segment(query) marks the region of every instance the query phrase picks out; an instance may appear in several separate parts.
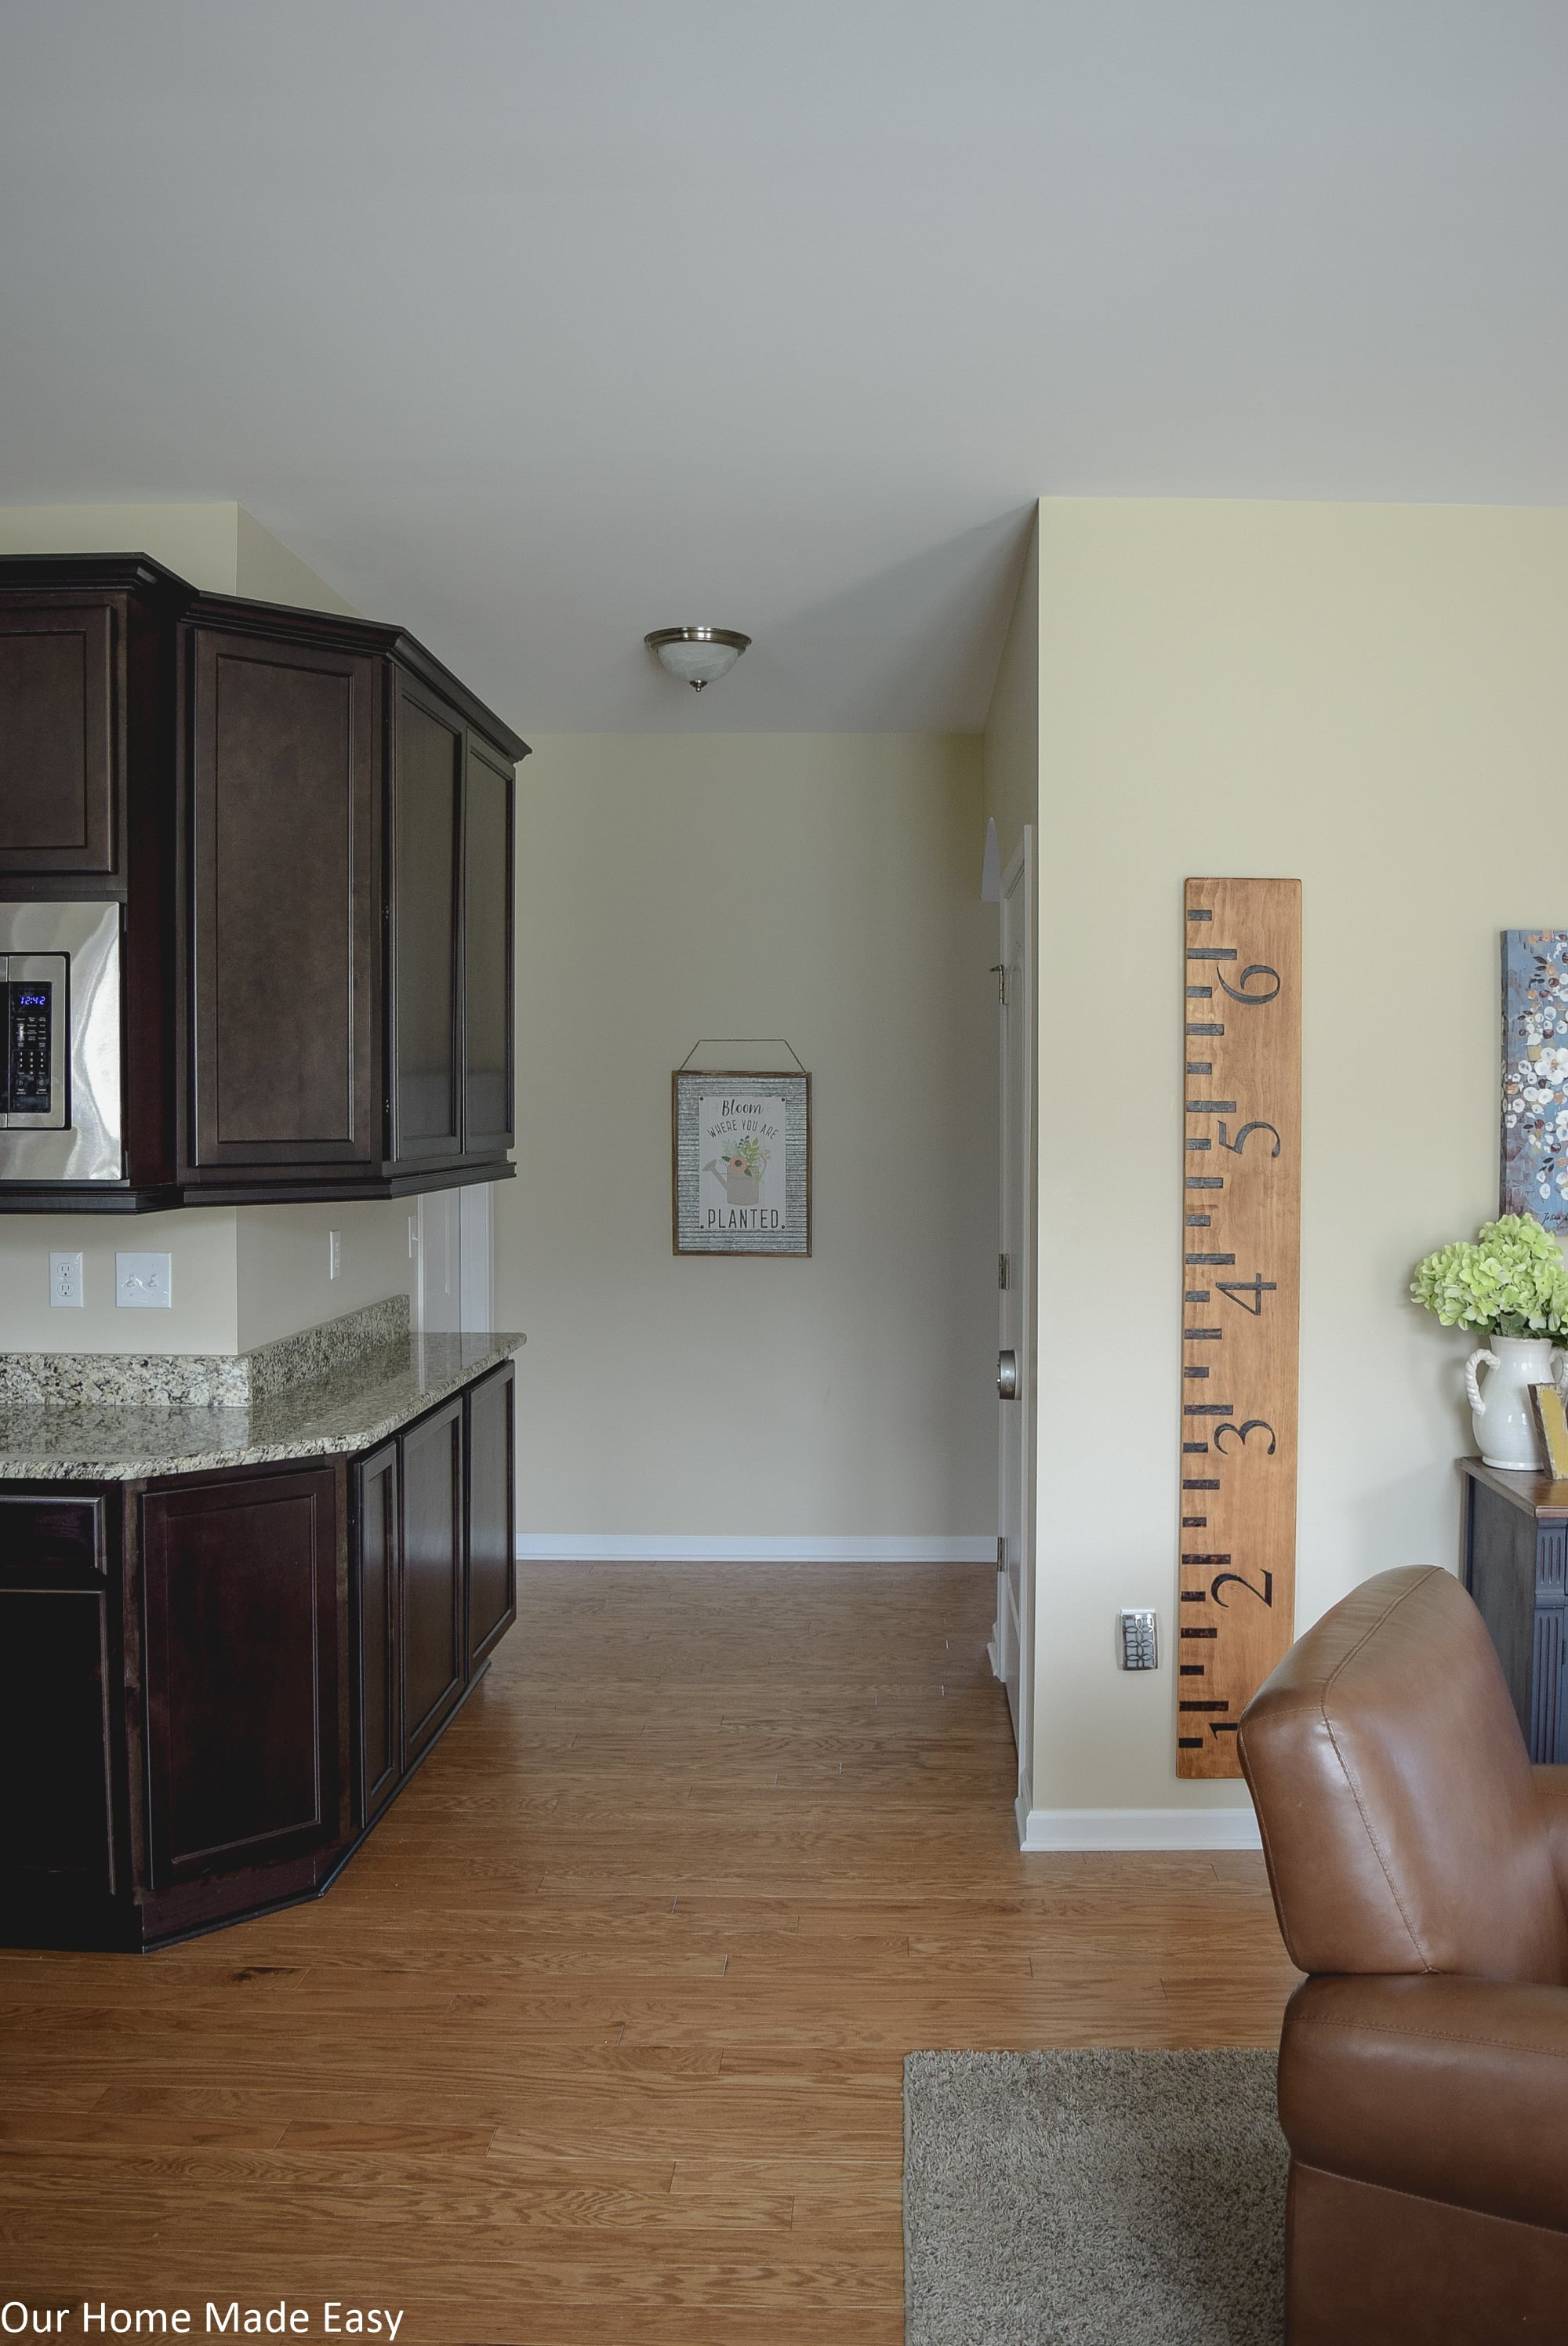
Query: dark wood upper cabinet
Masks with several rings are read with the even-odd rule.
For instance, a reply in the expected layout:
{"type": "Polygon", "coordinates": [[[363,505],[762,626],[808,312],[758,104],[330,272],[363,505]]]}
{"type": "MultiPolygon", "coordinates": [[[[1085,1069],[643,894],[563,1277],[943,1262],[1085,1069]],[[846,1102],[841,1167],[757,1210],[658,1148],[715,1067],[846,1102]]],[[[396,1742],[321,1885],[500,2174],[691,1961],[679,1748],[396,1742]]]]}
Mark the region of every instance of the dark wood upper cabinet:
{"type": "Polygon", "coordinates": [[[223,1476],[207,1484],[148,1493],[141,1504],[148,1878],[156,1890],[306,1852],[336,1838],[339,1831],[339,1608],[346,1585],[334,1468],[318,1465],[304,1472],[223,1476]]]}
{"type": "Polygon", "coordinates": [[[392,1154],[400,1162],[462,1155],[460,993],[463,931],[460,852],[463,745],[463,720],[426,697],[402,684],[397,691],[390,904],[392,1033],[392,1154]]]}
{"type": "Polygon", "coordinates": [[[464,921],[463,1027],[463,1149],[470,1157],[503,1154],[514,1142],[514,771],[471,734],[466,755],[463,818],[464,921]]]}
{"type": "Polygon", "coordinates": [[[107,597],[90,602],[55,601],[38,607],[0,610],[0,874],[65,873],[106,878],[116,870],[117,842],[117,663],[125,621],[124,598],[107,597]]]}
{"type": "Polygon", "coordinates": [[[382,1117],[374,1093],[374,968],[378,946],[377,791],[379,715],[374,662],[351,654],[198,628],[192,631],[190,987],[194,1008],[193,1168],[380,1162],[382,1117]]]}
{"type": "Polygon", "coordinates": [[[0,1174],[0,1212],[397,1196],[456,1182],[504,1178],[512,1171],[514,766],[527,746],[406,632],[351,618],[198,593],[144,556],[0,558],[0,896],[124,898],[125,1178],[77,1185],[0,1174]]]}

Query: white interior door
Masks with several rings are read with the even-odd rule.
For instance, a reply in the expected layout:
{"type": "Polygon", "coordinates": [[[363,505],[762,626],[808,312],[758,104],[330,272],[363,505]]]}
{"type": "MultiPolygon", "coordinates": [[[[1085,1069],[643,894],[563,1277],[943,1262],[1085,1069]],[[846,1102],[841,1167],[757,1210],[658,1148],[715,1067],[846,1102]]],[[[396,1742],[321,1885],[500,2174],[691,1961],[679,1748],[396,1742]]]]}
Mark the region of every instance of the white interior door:
{"type": "Polygon", "coordinates": [[[1031,1341],[1032,1014],[1031,832],[1027,829],[1002,880],[999,1006],[1001,1142],[1000,1156],[998,1385],[999,1544],[995,1649],[997,1672],[1005,1684],[1019,1753],[1021,1780],[1028,1776],[1033,1671],[1033,1553],[1030,1496],[1032,1384],[1031,1341]]]}

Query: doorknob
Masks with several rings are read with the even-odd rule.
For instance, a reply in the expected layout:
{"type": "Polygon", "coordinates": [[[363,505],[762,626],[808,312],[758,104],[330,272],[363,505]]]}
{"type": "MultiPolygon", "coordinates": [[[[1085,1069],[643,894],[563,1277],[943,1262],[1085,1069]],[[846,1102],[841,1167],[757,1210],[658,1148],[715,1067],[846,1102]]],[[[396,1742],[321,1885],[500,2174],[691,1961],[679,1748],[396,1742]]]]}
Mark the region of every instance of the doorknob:
{"type": "Polygon", "coordinates": [[[1016,1399],[1018,1392],[1017,1353],[1012,1350],[1003,1350],[998,1353],[997,1389],[999,1400],[1009,1401],[1016,1399]]]}

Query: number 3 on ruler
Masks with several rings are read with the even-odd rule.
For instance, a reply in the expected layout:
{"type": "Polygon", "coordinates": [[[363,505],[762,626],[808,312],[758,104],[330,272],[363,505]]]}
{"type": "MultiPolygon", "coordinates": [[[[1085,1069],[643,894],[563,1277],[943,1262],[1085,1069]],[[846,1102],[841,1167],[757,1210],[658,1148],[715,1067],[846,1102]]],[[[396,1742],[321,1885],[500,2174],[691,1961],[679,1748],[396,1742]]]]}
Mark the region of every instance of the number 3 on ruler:
{"type": "Polygon", "coordinates": [[[1260,1430],[1269,1435],[1267,1455],[1273,1456],[1277,1451],[1277,1439],[1273,1428],[1265,1421],[1259,1418],[1252,1418],[1238,1423],[1227,1420],[1216,1426],[1214,1438],[1215,1449],[1222,1455],[1236,1455],[1235,1452],[1227,1454],[1221,1437],[1227,1432],[1238,1436],[1239,1444],[1245,1448],[1252,1431],[1260,1430]]]}

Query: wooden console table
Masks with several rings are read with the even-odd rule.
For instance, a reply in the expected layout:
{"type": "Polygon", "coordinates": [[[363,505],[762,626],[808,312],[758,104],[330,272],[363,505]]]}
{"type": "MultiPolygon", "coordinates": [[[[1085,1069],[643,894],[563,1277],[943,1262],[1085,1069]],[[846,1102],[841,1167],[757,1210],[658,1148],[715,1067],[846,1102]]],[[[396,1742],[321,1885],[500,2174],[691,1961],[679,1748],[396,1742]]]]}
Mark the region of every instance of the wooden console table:
{"type": "Polygon", "coordinates": [[[1460,1461],[1464,1491],[1461,1560],[1464,1584],[1481,1610],[1500,1658],[1532,1762],[1568,1762],[1568,1487],[1544,1475],[1494,1470],[1473,1457],[1460,1461]]]}

